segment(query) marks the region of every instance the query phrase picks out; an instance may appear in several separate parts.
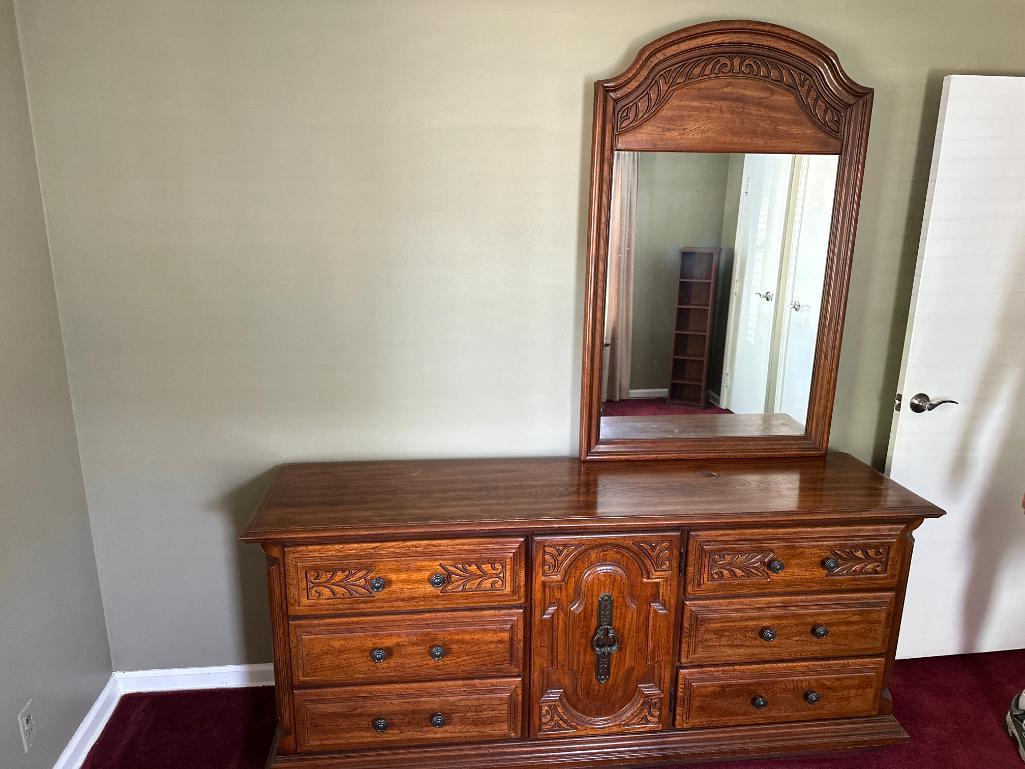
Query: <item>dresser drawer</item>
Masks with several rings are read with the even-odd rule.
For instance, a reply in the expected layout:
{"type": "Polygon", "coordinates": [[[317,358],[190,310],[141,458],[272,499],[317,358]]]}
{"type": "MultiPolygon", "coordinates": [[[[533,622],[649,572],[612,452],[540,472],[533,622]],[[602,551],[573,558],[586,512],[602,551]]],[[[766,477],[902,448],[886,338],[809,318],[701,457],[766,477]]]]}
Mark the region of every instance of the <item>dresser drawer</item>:
{"type": "Polygon", "coordinates": [[[504,610],[302,620],[290,622],[293,680],[296,685],[371,683],[393,681],[414,681],[447,678],[469,678],[517,676],[522,673],[524,630],[522,610],[504,610]]]}
{"type": "Polygon", "coordinates": [[[521,732],[522,707],[520,678],[485,681],[463,681],[384,685],[296,691],[294,699],[298,746],[301,751],[310,751],[404,744],[422,745],[446,742],[472,742],[518,738],[521,732]]]}
{"type": "Polygon", "coordinates": [[[677,728],[690,728],[787,722],[873,715],[877,713],[885,662],[881,659],[851,659],[841,661],[810,663],[784,663],[687,669],[679,672],[675,724],[677,728]]]}
{"type": "Polygon", "coordinates": [[[906,540],[901,525],[798,528],[790,529],[746,529],[692,532],[689,539],[686,590],[688,595],[719,595],[779,592],[857,590],[884,590],[896,587],[904,558],[906,540]]]}
{"type": "Polygon", "coordinates": [[[758,597],[735,599],[707,599],[689,600],[684,604],[681,662],[702,665],[730,662],[749,662],[877,655],[887,652],[895,595],[885,594],[841,595],[825,597],[758,597]]]}
{"type": "Polygon", "coordinates": [[[525,595],[524,558],[524,540],[520,538],[477,539],[374,542],[287,548],[285,554],[285,571],[289,612],[294,615],[337,614],[510,605],[523,604],[525,595]]]}

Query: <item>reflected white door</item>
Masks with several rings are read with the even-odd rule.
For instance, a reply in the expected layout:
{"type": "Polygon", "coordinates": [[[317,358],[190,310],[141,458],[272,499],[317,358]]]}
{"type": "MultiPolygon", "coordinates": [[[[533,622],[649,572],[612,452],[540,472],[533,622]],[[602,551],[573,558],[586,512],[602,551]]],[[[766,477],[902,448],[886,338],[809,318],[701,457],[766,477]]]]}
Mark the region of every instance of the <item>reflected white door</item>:
{"type": "Polygon", "coordinates": [[[741,201],[739,209],[734,265],[734,280],[730,306],[737,309],[731,313],[724,371],[729,374],[723,388],[723,405],[735,413],[765,413],[776,305],[779,300],[780,265],[793,160],[792,155],[745,155],[741,201]]]}
{"type": "Polygon", "coordinates": [[[806,155],[795,157],[794,180],[790,231],[787,238],[785,276],[781,299],[779,349],[773,357],[778,365],[775,380],[775,412],[787,414],[803,425],[806,421],[828,247],[838,160],[836,155],[806,155]]]}
{"type": "Polygon", "coordinates": [[[1025,647],[1025,519],[1021,508],[1025,479],[1025,77],[952,76],[945,79],[900,385],[903,403],[894,420],[887,471],[898,482],[947,510],[948,516],[927,523],[918,530],[899,650],[901,657],[935,655],[1025,647]],[[909,400],[917,393],[960,401],[920,413],[911,410],[909,400]]]}

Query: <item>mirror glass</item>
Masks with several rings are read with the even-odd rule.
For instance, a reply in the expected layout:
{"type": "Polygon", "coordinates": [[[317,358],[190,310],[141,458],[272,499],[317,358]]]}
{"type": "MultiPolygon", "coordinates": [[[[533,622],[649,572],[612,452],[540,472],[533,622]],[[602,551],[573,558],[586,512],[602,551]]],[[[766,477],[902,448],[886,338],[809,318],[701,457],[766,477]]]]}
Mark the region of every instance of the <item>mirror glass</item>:
{"type": "Polygon", "coordinates": [[[837,155],[746,154],[618,151],[614,154],[603,354],[600,435],[602,439],[679,438],[721,436],[803,435],[808,408],[838,164],[837,155]]]}

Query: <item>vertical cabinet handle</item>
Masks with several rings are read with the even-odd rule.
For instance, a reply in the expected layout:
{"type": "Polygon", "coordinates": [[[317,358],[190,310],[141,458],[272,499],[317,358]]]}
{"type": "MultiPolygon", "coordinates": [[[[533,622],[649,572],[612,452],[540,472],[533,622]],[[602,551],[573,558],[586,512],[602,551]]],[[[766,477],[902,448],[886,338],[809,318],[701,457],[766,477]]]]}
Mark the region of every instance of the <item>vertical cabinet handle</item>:
{"type": "Polygon", "coordinates": [[[611,674],[611,656],[620,649],[618,637],[612,625],[613,619],[613,596],[606,592],[598,598],[598,621],[596,630],[592,640],[592,647],[596,656],[596,678],[598,682],[603,684],[609,681],[611,674]]]}

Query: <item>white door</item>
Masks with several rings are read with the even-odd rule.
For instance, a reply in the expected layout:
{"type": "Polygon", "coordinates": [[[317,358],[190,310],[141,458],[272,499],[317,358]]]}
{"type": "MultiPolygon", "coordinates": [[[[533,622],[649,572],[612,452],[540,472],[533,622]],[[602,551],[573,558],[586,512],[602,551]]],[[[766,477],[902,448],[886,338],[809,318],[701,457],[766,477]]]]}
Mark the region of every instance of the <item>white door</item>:
{"type": "Polygon", "coordinates": [[[775,384],[775,412],[787,414],[803,425],[806,421],[828,248],[838,161],[835,155],[796,156],[788,241],[786,250],[784,287],[781,292],[779,350],[774,356],[778,367],[775,384]]]}
{"type": "Polygon", "coordinates": [[[945,79],[900,384],[903,404],[895,416],[887,470],[893,479],[948,511],[948,515],[918,528],[899,651],[904,658],[1025,647],[1025,520],[1021,506],[1025,485],[1025,77],[951,76],[945,79]],[[951,398],[960,402],[917,413],[910,408],[910,399],[921,392],[933,399],[951,398]]]}
{"type": "Polygon", "coordinates": [[[724,384],[723,405],[735,413],[765,413],[775,312],[778,300],[780,265],[793,155],[745,155],[741,201],[739,209],[734,265],[734,277],[724,370],[728,375],[724,384]]]}

